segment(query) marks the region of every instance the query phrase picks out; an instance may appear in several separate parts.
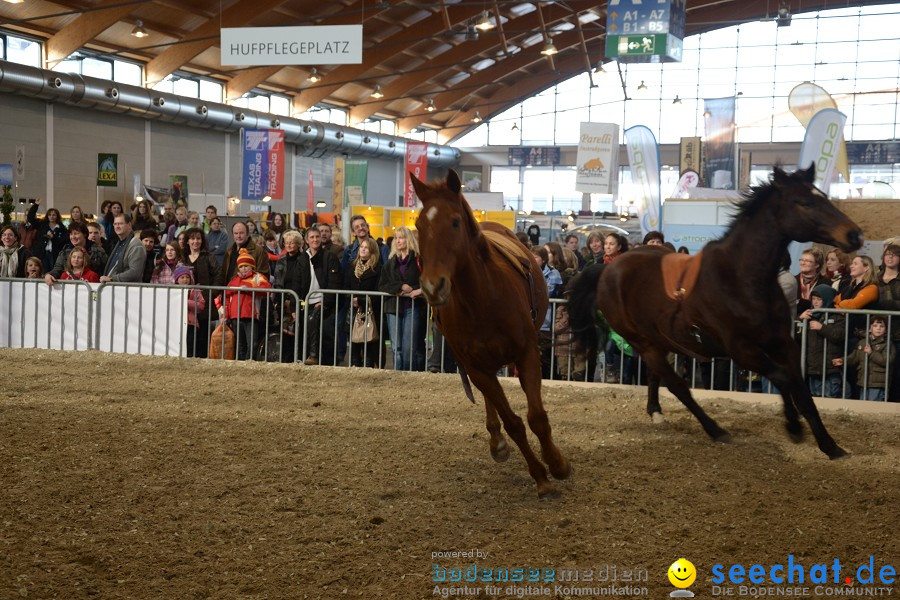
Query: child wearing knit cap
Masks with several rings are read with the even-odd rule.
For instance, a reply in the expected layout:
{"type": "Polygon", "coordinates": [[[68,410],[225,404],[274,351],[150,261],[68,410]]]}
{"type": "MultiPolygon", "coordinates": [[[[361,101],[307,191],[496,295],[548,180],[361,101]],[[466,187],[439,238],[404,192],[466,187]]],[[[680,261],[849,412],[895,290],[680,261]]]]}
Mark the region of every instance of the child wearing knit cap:
{"type": "MultiPolygon", "coordinates": [[[[255,341],[263,338],[265,332],[263,323],[260,317],[260,305],[266,298],[266,294],[247,293],[236,290],[228,290],[225,294],[226,302],[225,317],[233,322],[233,328],[236,338],[236,351],[238,360],[246,360],[252,357],[252,351],[255,346],[255,341]]],[[[254,257],[243,247],[238,254],[236,275],[228,283],[228,288],[242,288],[271,289],[272,286],[265,275],[256,272],[256,262],[254,257]]]]}
{"type": "MultiPolygon", "coordinates": [[[[187,312],[187,356],[205,358],[207,354],[207,343],[205,332],[200,331],[199,324],[199,319],[206,307],[205,299],[201,291],[197,289],[190,289],[188,293],[187,312]]],[[[173,277],[176,285],[189,286],[194,284],[193,268],[179,262],[175,267],[173,277]]]]}

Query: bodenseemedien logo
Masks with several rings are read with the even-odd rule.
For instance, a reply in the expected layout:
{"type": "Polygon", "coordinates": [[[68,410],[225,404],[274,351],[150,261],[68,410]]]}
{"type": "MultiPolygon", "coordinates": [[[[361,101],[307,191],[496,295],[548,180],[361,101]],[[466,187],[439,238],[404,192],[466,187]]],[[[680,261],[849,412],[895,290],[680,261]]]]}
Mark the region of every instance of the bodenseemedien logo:
{"type": "Polygon", "coordinates": [[[693,564],[685,558],[678,558],[669,568],[667,573],[670,583],[678,589],[670,593],[670,597],[678,598],[693,597],[694,595],[690,590],[686,589],[692,585],[696,579],[697,572],[693,564]]]}

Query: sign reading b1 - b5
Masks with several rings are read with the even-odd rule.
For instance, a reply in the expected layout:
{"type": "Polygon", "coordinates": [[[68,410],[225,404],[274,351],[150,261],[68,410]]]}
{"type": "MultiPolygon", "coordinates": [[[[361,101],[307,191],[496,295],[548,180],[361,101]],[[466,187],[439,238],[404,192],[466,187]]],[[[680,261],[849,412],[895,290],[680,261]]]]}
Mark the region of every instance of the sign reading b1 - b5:
{"type": "Polygon", "coordinates": [[[685,30],[685,0],[610,0],[608,7],[606,53],[610,57],[618,57],[621,62],[681,61],[681,44],[685,30]]]}

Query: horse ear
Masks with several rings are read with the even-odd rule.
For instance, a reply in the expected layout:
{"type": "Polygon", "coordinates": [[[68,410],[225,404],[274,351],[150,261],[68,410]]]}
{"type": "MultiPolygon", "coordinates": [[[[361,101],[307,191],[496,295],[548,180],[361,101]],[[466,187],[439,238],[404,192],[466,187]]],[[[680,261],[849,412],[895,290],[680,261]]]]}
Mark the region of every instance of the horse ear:
{"type": "Polygon", "coordinates": [[[815,162],[812,162],[808,168],[799,172],[801,176],[803,181],[807,183],[814,183],[816,176],[816,167],[815,162]]]}
{"type": "Polygon", "coordinates": [[[775,165],[773,169],[772,176],[772,182],[779,184],[784,184],[789,180],[789,176],[779,165],[775,165]]]}
{"type": "Polygon", "coordinates": [[[409,177],[414,189],[417,196],[424,204],[426,196],[429,190],[428,186],[417,178],[411,173],[409,173],[409,177]]]}
{"type": "Polygon", "coordinates": [[[451,168],[448,173],[447,180],[447,186],[453,193],[458,194],[461,192],[462,185],[458,174],[451,168]]]}

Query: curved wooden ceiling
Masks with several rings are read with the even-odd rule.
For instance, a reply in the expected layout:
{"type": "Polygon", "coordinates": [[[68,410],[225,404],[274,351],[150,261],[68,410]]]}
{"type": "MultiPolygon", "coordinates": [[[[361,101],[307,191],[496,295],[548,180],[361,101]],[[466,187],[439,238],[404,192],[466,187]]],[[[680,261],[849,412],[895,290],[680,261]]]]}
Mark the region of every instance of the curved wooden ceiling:
{"type": "MultiPolygon", "coordinates": [[[[401,0],[52,0],[25,0],[21,5],[0,1],[0,27],[21,31],[45,39],[45,60],[51,65],[83,47],[145,62],[145,77],[151,85],[178,70],[223,80],[229,100],[256,89],[285,93],[293,98],[293,113],[299,114],[320,102],[349,109],[351,126],[373,117],[397,120],[399,134],[420,127],[437,130],[441,142],[456,138],[470,128],[476,110],[486,119],[549,87],[604,61],[606,2],[583,0],[530,2],[498,0],[444,0],[428,2],[401,0]],[[360,24],[364,25],[363,64],[349,65],[233,68],[221,66],[218,47],[220,27],[360,24]],[[500,26],[474,36],[474,23],[486,11],[500,26]],[[550,57],[540,54],[546,31],[560,53],[550,57]],[[140,40],[130,34],[139,19],[150,35],[140,40]],[[306,80],[311,68],[316,67],[322,81],[311,83],[306,80]],[[375,100],[369,96],[377,83],[385,97],[375,100]],[[437,110],[425,111],[429,99],[437,110]]],[[[692,34],[754,20],[774,18],[781,0],[687,0],[687,34],[692,34]]],[[[794,0],[793,12],[889,3],[896,0],[794,0]]]]}

